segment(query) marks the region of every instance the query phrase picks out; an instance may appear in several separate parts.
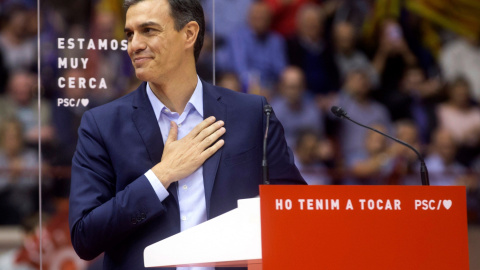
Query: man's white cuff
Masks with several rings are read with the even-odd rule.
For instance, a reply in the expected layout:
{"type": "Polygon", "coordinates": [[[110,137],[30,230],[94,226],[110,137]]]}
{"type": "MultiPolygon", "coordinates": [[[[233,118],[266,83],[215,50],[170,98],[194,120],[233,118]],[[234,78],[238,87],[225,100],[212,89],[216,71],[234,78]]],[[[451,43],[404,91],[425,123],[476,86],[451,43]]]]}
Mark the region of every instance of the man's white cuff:
{"type": "Polygon", "coordinates": [[[162,184],[158,178],[153,172],[152,170],[149,170],[144,174],[149,181],[153,188],[160,201],[162,201],[166,198],[168,197],[169,193],[162,184]]]}

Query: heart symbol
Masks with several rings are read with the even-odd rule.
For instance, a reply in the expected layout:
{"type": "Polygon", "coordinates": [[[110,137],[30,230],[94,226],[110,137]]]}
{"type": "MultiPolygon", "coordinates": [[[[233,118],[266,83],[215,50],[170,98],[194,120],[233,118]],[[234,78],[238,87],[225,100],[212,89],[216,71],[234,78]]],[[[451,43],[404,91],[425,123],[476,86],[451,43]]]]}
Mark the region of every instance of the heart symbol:
{"type": "Polygon", "coordinates": [[[443,200],[443,205],[448,211],[452,205],[452,201],[450,200],[443,200]]]}
{"type": "Polygon", "coordinates": [[[81,102],[84,107],[86,107],[89,103],[89,99],[82,99],[81,102]]]}

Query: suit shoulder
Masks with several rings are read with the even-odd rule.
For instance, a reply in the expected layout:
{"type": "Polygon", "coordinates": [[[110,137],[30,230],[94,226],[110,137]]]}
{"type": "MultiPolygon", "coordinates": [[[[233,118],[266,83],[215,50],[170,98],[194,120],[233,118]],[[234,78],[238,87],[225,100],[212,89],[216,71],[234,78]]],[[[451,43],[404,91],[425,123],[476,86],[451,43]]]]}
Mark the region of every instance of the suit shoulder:
{"type": "Polygon", "coordinates": [[[210,85],[214,90],[218,96],[221,96],[221,102],[226,103],[229,105],[234,104],[241,106],[262,106],[266,101],[264,97],[259,95],[249,94],[238,92],[228,89],[216,86],[210,85]]]}

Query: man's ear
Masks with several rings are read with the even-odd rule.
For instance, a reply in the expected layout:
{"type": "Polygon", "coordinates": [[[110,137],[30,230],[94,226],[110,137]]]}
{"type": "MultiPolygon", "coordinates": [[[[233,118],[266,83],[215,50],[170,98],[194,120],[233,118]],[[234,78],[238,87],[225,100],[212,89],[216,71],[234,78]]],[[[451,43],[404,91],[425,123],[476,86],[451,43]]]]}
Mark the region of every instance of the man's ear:
{"type": "Polygon", "coordinates": [[[199,31],[199,27],[198,23],[194,21],[190,21],[190,22],[186,24],[184,28],[185,38],[185,48],[193,48],[197,38],[199,31]]]}

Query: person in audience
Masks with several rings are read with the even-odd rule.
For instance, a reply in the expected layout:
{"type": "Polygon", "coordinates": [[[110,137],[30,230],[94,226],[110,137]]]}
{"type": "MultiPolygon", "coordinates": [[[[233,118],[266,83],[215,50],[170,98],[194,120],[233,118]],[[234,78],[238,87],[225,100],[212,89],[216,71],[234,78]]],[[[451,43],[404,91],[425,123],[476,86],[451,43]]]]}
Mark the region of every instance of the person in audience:
{"type": "Polygon", "coordinates": [[[239,0],[219,1],[215,1],[215,13],[213,13],[214,0],[205,0],[202,4],[204,11],[205,11],[206,29],[211,35],[213,31],[213,27],[215,27],[215,37],[217,49],[221,49],[225,45],[229,35],[231,33],[247,26],[247,18],[250,7],[255,0],[239,0]]]}
{"type": "MultiPolygon", "coordinates": [[[[420,166],[417,155],[410,149],[398,143],[396,143],[382,135],[372,131],[368,131],[365,143],[365,152],[352,157],[347,165],[350,169],[352,177],[347,183],[360,184],[383,184],[398,185],[407,182],[413,183],[419,185],[421,182],[419,171],[420,166]]],[[[395,122],[395,137],[411,145],[422,153],[422,149],[419,142],[418,130],[413,122],[406,120],[395,122]]],[[[388,133],[386,127],[382,125],[374,125],[373,127],[384,133],[388,133]]]]}
{"type": "Polygon", "coordinates": [[[432,131],[434,130],[437,124],[436,108],[442,84],[439,78],[427,78],[425,72],[417,65],[405,67],[399,89],[394,93],[395,97],[390,104],[388,108],[393,121],[408,119],[414,122],[419,129],[420,140],[424,143],[428,143],[430,139],[432,131]]]}
{"type": "MultiPolygon", "coordinates": [[[[421,184],[420,166],[419,159],[415,152],[405,146],[398,143],[392,143],[389,150],[394,157],[394,171],[389,180],[389,184],[399,185],[408,182],[417,184],[421,184]]],[[[412,146],[423,156],[424,148],[421,142],[420,138],[418,125],[413,121],[408,119],[404,119],[395,122],[394,125],[395,130],[394,135],[396,138],[412,146]]]]}
{"type": "Polygon", "coordinates": [[[49,101],[42,98],[40,110],[41,110],[40,131],[38,127],[38,101],[33,93],[37,91],[36,85],[35,75],[27,71],[16,71],[10,76],[7,88],[7,95],[0,98],[0,123],[4,120],[10,118],[17,118],[22,123],[22,127],[24,131],[23,135],[27,144],[32,145],[37,145],[39,136],[41,137],[43,143],[51,142],[54,137],[54,133],[51,124],[51,106],[49,101]]]}
{"type": "MultiPolygon", "coordinates": [[[[356,184],[354,185],[363,184],[373,184],[378,185],[387,184],[394,171],[394,159],[395,157],[391,151],[389,151],[389,147],[390,143],[386,137],[373,131],[367,131],[364,143],[364,151],[351,154],[347,162],[347,169],[351,176],[346,178],[345,184],[356,184]]],[[[379,124],[372,125],[372,127],[382,132],[386,133],[388,129],[384,126],[379,124]]]]}
{"type": "Polygon", "coordinates": [[[333,33],[334,35],[334,49],[335,53],[334,57],[336,65],[340,73],[340,79],[344,80],[349,71],[356,69],[363,69],[368,75],[373,88],[377,88],[379,81],[378,74],[375,68],[374,68],[365,54],[356,48],[356,38],[355,27],[349,22],[343,21],[335,24],[333,33]]]}
{"type": "Polygon", "coordinates": [[[440,38],[441,38],[442,33],[437,33],[435,27],[435,23],[428,18],[414,12],[409,12],[405,14],[402,14],[399,19],[402,25],[404,36],[410,50],[415,56],[417,60],[417,65],[424,71],[428,78],[440,77],[441,71],[436,59],[442,42],[440,38]]]}
{"type": "Polygon", "coordinates": [[[469,82],[462,78],[458,78],[447,87],[448,100],[438,106],[437,114],[440,128],[448,130],[456,144],[459,146],[459,160],[468,164],[476,155],[480,154],[479,148],[480,146],[480,109],[477,105],[473,105],[471,99],[469,82]]]}
{"type": "Polygon", "coordinates": [[[376,2],[368,0],[358,0],[354,1],[327,1],[322,3],[322,6],[326,9],[328,13],[333,13],[333,20],[336,22],[348,21],[356,28],[356,32],[360,31],[365,24],[368,24],[368,18],[375,16],[372,14],[375,10],[375,6],[376,2]]]}
{"type": "Polygon", "coordinates": [[[241,85],[237,75],[235,73],[229,72],[225,72],[219,76],[218,85],[218,86],[226,88],[237,92],[241,92],[241,85]]]}
{"type": "Polygon", "coordinates": [[[36,67],[37,56],[36,53],[36,41],[35,36],[31,36],[28,23],[29,21],[29,10],[23,5],[19,3],[12,3],[7,5],[4,13],[6,17],[5,22],[0,33],[0,50],[3,57],[4,64],[8,70],[13,71],[21,69],[32,70],[36,67]]]}
{"type": "Polygon", "coordinates": [[[467,168],[458,162],[455,158],[457,150],[454,137],[452,135],[449,130],[440,128],[434,132],[430,152],[428,156],[426,157],[425,162],[429,172],[430,178],[430,185],[460,185],[472,181],[472,175],[468,173],[467,168]]]}
{"type": "MultiPolygon", "coordinates": [[[[345,109],[348,115],[366,125],[371,125],[376,124],[384,126],[388,132],[391,128],[391,121],[388,111],[385,106],[371,99],[369,95],[371,89],[370,86],[369,77],[361,70],[352,70],[347,75],[344,85],[341,90],[335,103],[339,106],[345,109]]],[[[351,158],[366,151],[365,146],[365,142],[368,131],[364,128],[347,121],[342,120],[339,123],[338,133],[340,138],[340,146],[342,154],[347,164],[351,164],[351,158]]]]}
{"type": "Polygon", "coordinates": [[[207,82],[213,83],[213,78],[215,74],[218,78],[225,73],[231,73],[233,69],[231,65],[231,56],[229,52],[228,43],[229,38],[235,31],[247,27],[247,15],[251,5],[256,0],[232,0],[226,1],[204,0],[202,4],[205,13],[206,27],[204,42],[197,64],[198,75],[207,82]]]}
{"type": "Polygon", "coordinates": [[[273,99],[271,103],[276,115],[283,125],[285,132],[285,137],[289,146],[293,148],[295,144],[295,138],[297,133],[302,129],[309,128],[321,135],[324,135],[324,128],[323,113],[319,110],[314,101],[307,96],[305,92],[305,79],[303,71],[299,67],[290,66],[285,69],[281,76],[279,84],[279,95],[273,99]]]}
{"type": "Polygon", "coordinates": [[[287,63],[285,51],[285,42],[281,36],[275,33],[270,30],[271,20],[271,11],[267,4],[263,2],[254,2],[251,6],[248,15],[248,26],[233,32],[228,41],[228,62],[223,64],[224,70],[231,70],[237,73],[240,79],[243,90],[248,92],[253,88],[257,88],[265,89],[267,92],[271,90],[287,63]]]}
{"type": "Polygon", "coordinates": [[[26,149],[24,140],[22,123],[15,119],[7,119],[1,123],[0,131],[0,206],[1,224],[19,224],[25,218],[32,214],[37,210],[38,178],[38,155],[32,150],[26,149]]]}
{"type": "Polygon", "coordinates": [[[380,25],[378,34],[379,38],[378,45],[372,63],[380,77],[380,82],[379,91],[375,92],[378,99],[388,107],[391,103],[395,101],[395,96],[394,94],[400,83],[402,76],[402,72],[406,66],[417,65],[417,58],[411,51],[405,39],[402,27],[395,19],[387,18],[380,25]]]}
{"type": "Polygon", "coordinates": [[[314,130],[306,128],[308,129],[300,130],[296,135],[296,140],[294,149],[295,163],[301,174],[305,180],[309,185],[323,185],[332,184],[332,180],[329,173],[329,169],[324,162],[333,159],[333,150],[331,144],[328,140],[322,139],[314,130]]]}
{"type": "Polygon", "coordinates": [[[470,94],[477,103],[480,103],[480,76],[477,74],[480,74],[480,33],[477,38],[458,37],[450,41],[443,46],[440,51],[439,63],[441,68],[442,73],[447,81],[447,82],[451,82],[460,77],[464,77],[470,86],[470,94]]]}
{"type": "Polygon", "coordinates": [[[297,18],[297,26],[295,34],[288,40],[287,46],[289,63],[300,68],[305,72],[306,84],[307,88],[312,95],[320,97],[324,96],[329,93],[338,90],[339,84],[339,75],[334,61],[332,52],[323,36],[323,25],[322,10],[319,5],[311,4],[306,4],[298,11],[297,18]]]}
{"type": "Polygon", "coordinates": [[[277,32],[281,34],[285,37],[292,35],[295,31],[296,27],[296,15],[301,8],[305,5],[309,3],[316,2],[311,0],[264,0],[270,7],[273,13],[272,25],[272,29],[277,32]]]}

